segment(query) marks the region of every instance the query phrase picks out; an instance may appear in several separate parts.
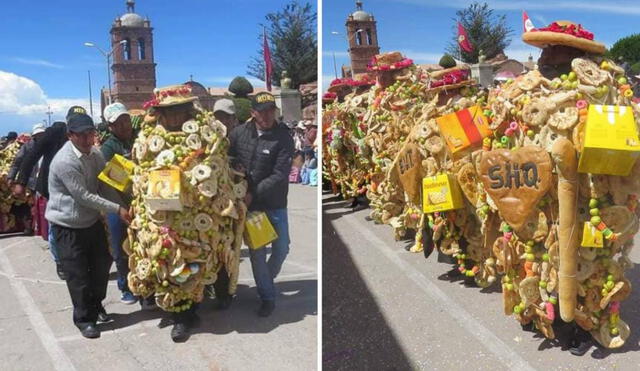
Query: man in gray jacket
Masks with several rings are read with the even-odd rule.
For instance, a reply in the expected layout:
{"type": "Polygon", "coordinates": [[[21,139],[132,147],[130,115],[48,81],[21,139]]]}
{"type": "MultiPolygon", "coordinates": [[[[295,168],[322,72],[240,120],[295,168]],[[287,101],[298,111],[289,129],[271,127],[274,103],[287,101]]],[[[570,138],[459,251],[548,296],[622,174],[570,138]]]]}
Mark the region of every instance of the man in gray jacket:
{"type": "Polygon", "coordinates": [[[97,321],[106,322],[110,320],[101,302],[106,296],[109,269],[112,262],[108,249],[107,237],[101,213],[117,213],[126,223],[130,221],[129,213],[122,205],[122,201],[116,191],[98,180],[98,175],[105,166],[105,161],[99,150],[93,147],[96,131],[92,120],[87,114],[77,114],[70,118],[67,127],[69,140],[57,153],[51,163],[48,188],[50,196],[45,215],[51,225],[53,237],[59,253],[73,305],[73,321],[86,338],[96,338],[100,336],[100,332],[96,326],[97,321]]]}

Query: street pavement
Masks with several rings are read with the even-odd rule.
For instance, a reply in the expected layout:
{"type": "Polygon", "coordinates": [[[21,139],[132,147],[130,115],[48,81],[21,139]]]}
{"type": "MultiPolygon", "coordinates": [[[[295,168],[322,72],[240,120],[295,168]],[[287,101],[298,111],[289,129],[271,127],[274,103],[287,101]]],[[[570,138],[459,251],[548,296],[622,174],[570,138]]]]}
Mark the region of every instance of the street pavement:
{"type": "Polygon", "coordinates": [[[98,326],[103,330],[101,338],[93,340],[84,339],[73,325],[71,302],[65,283],[57,278],[54,264],[47,249],[47,243],[39,237],[0,236],[0,370],[259,370],[313,370],[317,364],[317,188],[292,184],[289,195],[289,218],[291,241],[291,251],[276,282],[280,293],[274,314],[268,318],[258,318],[255,312],[259,304],[246,247],[243,247],[237,296],[229,310],[223,312],[213,311],[214,301],[207,298],[198,310],[202,323],[186,343],[176,344],[170,340],[170,326],[159,328],[160,320],[167,315],[160,310],[142,311],[139,305],[127,305],[120,303],[115,278],[115,267],[112,268],[105,307],[115,320],[111,323],[98,326]]]}
{"type": "MultiPolygon", "coordinates": [[[[487,289],[465,286],[462,280],[448,278],[445,274],[453,265],[438,261],[437,251],[425,260],[424,255],[406,252],[409,241],[395,241],[391,227],[364,221],[370,210],[353,211],[347,202],[329,194],[323,194],[323,222],[322,229],[323,251],[322,365],[324,370],[598,370],[640,370],[640,291],[640,268],[636,266],[626,274],[636,289],[630,298],[622,303],[621,317],[631,326],[632,334],[622,349],[608,350],[594,346],[582,357],[573,356],[564,347],[568,332],[566,325],[556,329],[557,340],[547,340],[540,334],[523,330],[516,320],[504,315],[499,284],[487,289]]],[[[640,263],[640,247],[631,254],[633,262],[640,263]]]]}

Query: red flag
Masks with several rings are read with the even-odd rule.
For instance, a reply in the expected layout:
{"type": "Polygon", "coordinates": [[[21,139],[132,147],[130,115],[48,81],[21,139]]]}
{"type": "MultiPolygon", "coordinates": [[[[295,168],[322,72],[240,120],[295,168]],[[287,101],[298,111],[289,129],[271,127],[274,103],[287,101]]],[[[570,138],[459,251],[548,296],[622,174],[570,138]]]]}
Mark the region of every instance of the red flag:
{"type": "Polygon", "coordinates": [[[272,90],[271,82],[272,72],[272,65],[271,56],[266,33],[266,29],[263,29],[263,52],[265,67],[265,81],[267,90],[270,91],[272,90]]]}
{"type": "Polygon", "coordinates": [[[534,29],[536,29],[535,28],[532,22],[529,18],[526,12],[527,11],[523,11],[523,22],[524,32],[528,32],[534,29]]]}
{"type": "Polygon", "coordinates": [[[462,25],[458,21],[458,43],[461,49],[469,53],[473,50],[472,46],[469,41],[468,38],[466,31],[462,25]]]}

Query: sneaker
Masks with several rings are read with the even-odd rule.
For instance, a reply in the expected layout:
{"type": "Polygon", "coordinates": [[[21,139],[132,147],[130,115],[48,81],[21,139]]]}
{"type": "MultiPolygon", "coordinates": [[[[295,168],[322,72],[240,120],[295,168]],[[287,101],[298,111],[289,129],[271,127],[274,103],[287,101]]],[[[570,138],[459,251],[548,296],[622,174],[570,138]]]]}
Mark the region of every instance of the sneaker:
{"type": "Polygon", "coordinates": [[[271,315],[275,308],[275,301],[271,300],[263,300],[261,305],[258,311],[258,316],[261,317],[267,317],[271,315]]]}
{"type": "Polygon", "coordinates": [[[64,271],[61,263],[57,262],[56,263],[56,271],[59,278],[60,279],[64,281],[66,281],[66,275],[64,271]]]}
{"type": "Polygon", "coordinates": [[[128,291],[127,291],[122,292],[122,293],[120,301],[125,304],[132,305],[130,304],[135,304],[138,300],[132,293],[128,291]]]}
{"type": "Polygon", "coordinates": [[[107,314],[105,309],[103,308],[102,308],[98,310],[97,324],[98,323],[108,323],[113,321],[113,319],[107,314]]]}

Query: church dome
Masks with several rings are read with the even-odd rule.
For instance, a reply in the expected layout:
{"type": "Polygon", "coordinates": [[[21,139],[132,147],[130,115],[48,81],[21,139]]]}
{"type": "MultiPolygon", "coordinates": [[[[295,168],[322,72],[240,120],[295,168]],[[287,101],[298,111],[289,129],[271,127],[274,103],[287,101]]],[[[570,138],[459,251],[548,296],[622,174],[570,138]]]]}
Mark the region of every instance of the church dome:
{"type": "Polygon", "coordinates": [[[357,21],[368,21],[371,19],[371,15],[368,13],[362,10],[356,10],[352,15],[353,19],[357,21]]]}
{"type": "Polygon", "coordinates": [[[138,14],[132,13],[127,13],[120,17],[120,19],[122,26],[129,27],[144,27],[144,19],[140,16],[138,14]]]}

